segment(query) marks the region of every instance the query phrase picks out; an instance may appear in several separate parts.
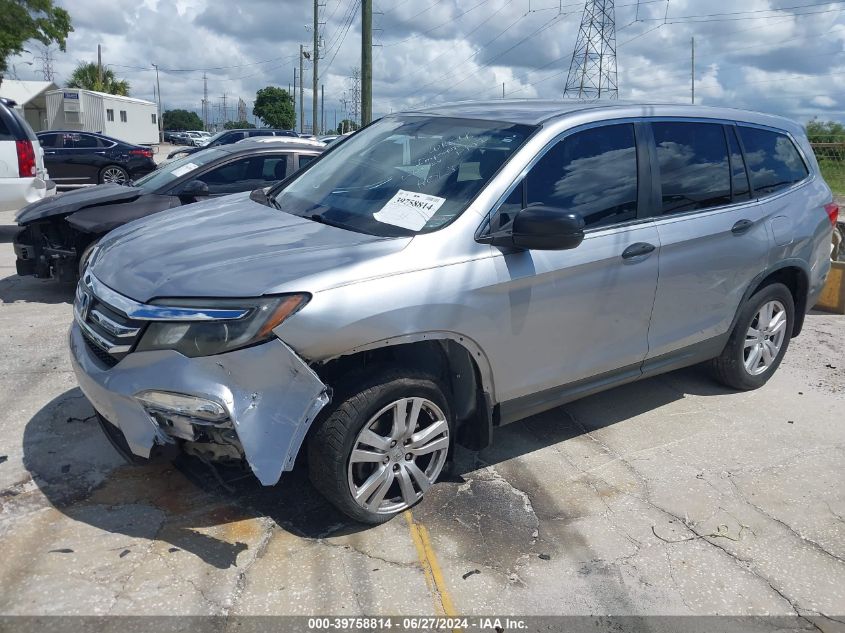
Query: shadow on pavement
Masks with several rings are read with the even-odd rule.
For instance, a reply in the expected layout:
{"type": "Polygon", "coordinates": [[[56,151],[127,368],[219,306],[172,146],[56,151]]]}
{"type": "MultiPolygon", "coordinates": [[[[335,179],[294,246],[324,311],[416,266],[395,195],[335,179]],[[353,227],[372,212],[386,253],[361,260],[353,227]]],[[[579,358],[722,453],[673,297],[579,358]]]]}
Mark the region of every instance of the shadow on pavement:
{"type": "MultiPolygon", "coordinates": [[[[268,517],[288,532],[309,539],[364,531],[368,527],[350,521],[327,503],[311,485],[302,461],[274,487],[264,488],[248,472],[238,469],[218,469],[217,474],[206,464],[185,456],[165,465],[128,466],[114,451],[97,424],[93,409],[78,389],[70,390],[48,403],[26,425],[23,442],[24,465],[51,505],[70,517],[106,531],[167,542],[176,548],[191,552],[212,566],[225,569],[236,564],[237,555],[248,547],[233,534],[226,540],[197,531],[253,518],[268,517]]],[[[468,472],[530,453],[661,406],[688,393],[717,394],[726,392],[703,379],[695,368],[670,375],[669,379],[652,379],[590,397],[614,403],[599,416],[576,419],[564,407],[496,430],[493,446],[478,454],[460,450],[452,474],[430,492],[425,501],[414,509],[414,515],[438,524],[454,523],[462,516],[471,516],[482,522],[493,517],[496,528],[514,509],[506,507],[513,499],[486,500],[482,494],[446,509],[468,472]]],[[[523,489],[531,489],[535,504],[543,502],[544,486],[535,472],[520,472],[523,489]]],[[[525,529],[536,530],[536,516],[525,518],[525,529]]],[[[489,557],[499,555],[489,542],[481,544],[489,557]]],[[[523,521],[518,515],[510,523],[523,521]]]]}
{"type": "Polygon", "coordinates": [[[0,279],[0,303],[11,303],[18,302],[51,304],[72,303],[76,284],[64,282],[59,282],[53,279],[39,279],[31,276],[21,277],[16,274],[0,279]]]}

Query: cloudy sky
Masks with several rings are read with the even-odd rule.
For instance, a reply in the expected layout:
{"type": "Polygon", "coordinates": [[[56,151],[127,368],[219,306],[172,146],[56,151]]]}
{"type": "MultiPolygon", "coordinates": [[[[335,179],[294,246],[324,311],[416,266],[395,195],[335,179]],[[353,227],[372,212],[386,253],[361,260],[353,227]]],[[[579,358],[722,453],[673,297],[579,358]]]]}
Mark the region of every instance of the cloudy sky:
{"type": "MultiPolygon", "coordinates": [[[[698,103],[731,105],[783,114],[805,121],[814,116],[845,121],[845,1],[802,0],[616,0],[618,75],[620,99],[690,102],[690,38],[696,37],[696,95],[698,103]]],[[[155,77],[150,64],[160,65],[163,107],[200,110],[205,69],[212,116],[218,118],[224,92],[230,108],[239,96],[247,102],[250,114],[256,89],[269,84],[289,87],[301,44],[311,47],[312,1],[304,0],[56,0],[70,12],[75,29],[68,40],[67,53],[54,52],[56,82],[64,82],[78,61],[95,61],[97,43],[103,44],[104,63],[132,84],[132,95],[152,100],[155,77]]],[[[478,98],[501,98],[503,82],[506,97],[561,98],[584,4],[583,0],[374,0],[374,110],[376,115],[429,103],[478,98]]],[[[342,98],[350,95],[351,73],[360,63],[360,0],[319,0],[322,39],[320,81],[325,87],[325,117],[329,126],[344,116],[342,98]]],[[[41,79],[39,59],[38,46],[31,46],[32,54],[12,60],[20,79],[41,79]]],[[[306,89],[306,121],[310,121],[310,89],[306,89]]],[[[306,85],[310,85],[312,68],[306,64],[306,85]]]]}

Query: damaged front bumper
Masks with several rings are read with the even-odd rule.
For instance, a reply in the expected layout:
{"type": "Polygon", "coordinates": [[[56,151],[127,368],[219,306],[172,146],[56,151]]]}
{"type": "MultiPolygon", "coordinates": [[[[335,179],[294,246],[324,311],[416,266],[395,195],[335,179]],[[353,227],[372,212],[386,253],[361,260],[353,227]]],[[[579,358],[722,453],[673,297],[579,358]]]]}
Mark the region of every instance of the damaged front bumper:
{"type": "Polygon", "coordinates": [[[191,439],[212,436],[229,443],[236,454],[240,449],[256,477],[263,485],[274,485],[284,471],[291,470],[306,433],[317,414],[329,401],[328,389],[306,363],[278,338],[259,345],[215,356],[188,358],[174,351],[152,351],[129,353],[114,367],[107,367],[89,347],[78,324],[74,321],[69,334],[72,365],[81,389],[98,413],[121,431],[131,452],[147,459],[155,445],[192,444],[191,439]],[[184,410],[169,411],[163,406],[150,406],[148,395],[150,391],[202,399],[220,405],[225,413],[213,422],[186,416],[184,410]]]}

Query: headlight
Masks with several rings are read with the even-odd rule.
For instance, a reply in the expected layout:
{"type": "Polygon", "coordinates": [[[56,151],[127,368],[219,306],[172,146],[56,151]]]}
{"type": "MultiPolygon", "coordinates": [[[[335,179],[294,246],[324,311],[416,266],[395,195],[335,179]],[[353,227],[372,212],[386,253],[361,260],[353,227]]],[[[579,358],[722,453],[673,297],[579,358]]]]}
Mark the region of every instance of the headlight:
{"type": "Polygon", "coordinates": [[[150,323],[137,347],[137,351],[146,351],[167,349],[177,351],[188,357],[206,356],[223,353],[264,341],[272,338],[272,330],[303,307],[311,297],[307,294],[298,294],[254,299],[215,300],[173,299],[153,301],[154,305],[173,307],[206,309],[233,309],[248,310],[244,316],[234,319],[188,322],[184,321],[172,322],[154,321],[150,323]]]}

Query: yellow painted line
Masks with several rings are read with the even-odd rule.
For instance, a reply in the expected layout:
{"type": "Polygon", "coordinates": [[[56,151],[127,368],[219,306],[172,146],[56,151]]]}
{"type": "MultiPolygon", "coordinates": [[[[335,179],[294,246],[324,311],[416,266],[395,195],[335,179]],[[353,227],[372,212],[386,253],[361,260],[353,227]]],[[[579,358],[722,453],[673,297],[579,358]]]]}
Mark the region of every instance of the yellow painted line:
{"type": "Polygon", "coordinates": [[[415,522],[411,511],[407,510],[403,513],[409,528],[417,553],[418,559],[422,567],[427,585],[435,598],[435,608],[439,611],[438,615],[443,615],[447,617],[457,617],[458,615],[453,603],[431,542],[428,531],[424,525],[415,522]]]}

